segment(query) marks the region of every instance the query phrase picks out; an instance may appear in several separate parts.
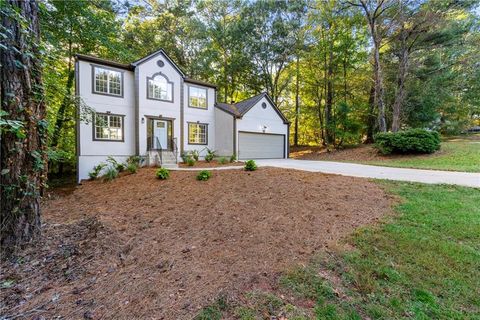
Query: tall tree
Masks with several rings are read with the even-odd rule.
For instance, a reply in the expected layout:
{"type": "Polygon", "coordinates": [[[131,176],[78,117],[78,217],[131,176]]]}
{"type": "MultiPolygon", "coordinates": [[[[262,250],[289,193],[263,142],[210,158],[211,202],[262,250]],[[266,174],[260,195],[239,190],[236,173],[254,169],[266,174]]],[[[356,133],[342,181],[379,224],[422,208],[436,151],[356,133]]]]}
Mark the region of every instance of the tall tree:
{"type": "Polygon", "coordinates": [[[247,44],[247,51],[257,68],[257,74],[261,77],[262,83],[262,87],[269,93],[275,103],[279,104],[280,98],[290,81],[290,78],[282,78],[289,63],[294,60],[297,44],[297,35],[301,27],[305,12],[305,3],[302,1],[277,1],[270,0],[254,2],[244,8],[242,16],[250,25],[250,32],[247,44]]]}
{"type": "Polygon", "coordinates": [[[37,1],[9,0],[2,6],[2,25],[1,33],[4,38],[3,47],[0,54],[0,65],[2,66],[0,74],[2,109],[1,145],[0,162],[1,166],[0,181],[1,198],[0,205],[0,242],[3,252],[11,253],[14,248],[29,241],[40,232],[40,195],[45,182],[47,126],[45,119],[45,108],[42,82],[41,47],[39,23],[39,10],[37,1]],[[16,122],[16,126],[11,125],[16,122]]]}
{"type": "Polygon", "coordinates": [[[368,24],[369,32],[371,37],[373,49],[372,48],[374,65],[373,64],[374,76],[373,74],[375,92],[374,93],[374,104],[378,112],[378,122],[379,130],[383,132],[387,131],[386,114],[385,108],[383,75],[382,66],[380,58],[380,50],[384,36],[385,28],[383,24],[385,13],[394,6],[396,0],[357,0],[355,1],[346,1],[352,5],[361,8],[368,24]]]}

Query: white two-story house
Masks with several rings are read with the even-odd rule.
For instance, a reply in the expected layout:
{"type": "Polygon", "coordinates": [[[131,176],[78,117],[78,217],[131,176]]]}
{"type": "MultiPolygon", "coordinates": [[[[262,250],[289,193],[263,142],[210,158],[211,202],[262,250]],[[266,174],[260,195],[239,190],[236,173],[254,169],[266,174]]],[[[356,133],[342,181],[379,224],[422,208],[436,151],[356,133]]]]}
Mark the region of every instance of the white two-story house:
{"type": "Polygon", "coordinates": [[[218,155],[227,156],[236,155],[238,159],[279,158],[288,158],[289,123],[267,94],[263,93],[238,103],[226,104],[216,102],[216,85],[188,78],[163,50],[159,50],[130,64],[124,64],[84,55],[77,55],[75,67],[76,94],[88,108],[89,112],[86,116],[79,107],[77,122],[77,169],[78,181],[88,178],[88,174],[94,166],[104,161],[110,156],[119,161],[124,161],[130,156],[135,155],[144,156],[148,163],[158,163],[160,153],[161,161],[181,161],[181,154],[196,149],[202,158],[206,153],[206,148],[216,151],[218,155]]]}

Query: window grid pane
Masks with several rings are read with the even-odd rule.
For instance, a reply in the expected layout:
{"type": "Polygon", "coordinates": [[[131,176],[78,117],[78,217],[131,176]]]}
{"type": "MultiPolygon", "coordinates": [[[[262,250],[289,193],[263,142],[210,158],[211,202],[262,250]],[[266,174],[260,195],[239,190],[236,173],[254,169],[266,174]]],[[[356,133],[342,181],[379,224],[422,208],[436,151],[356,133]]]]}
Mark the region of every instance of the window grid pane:
{"type": "Polygon", "coordinates": [[[195,124],[191,123],[190,125],[189,123],[189,143],[196,144],[206,144],[207,142],[207,125],[205,124],[195,124]]]}
{"type": "Polygon", "coordinates": [[[123,136],[122,135],[122,116],[104,115],[96,115],[95,122],[95,139],[116,140],[122,140],[123,136]]]}
{"type": "Polygon", "coordinates": [[[205,89],[194,87],[189,87],[189,106],[199,108],[207,108],[207,97],[206,99],[207,94],[207,90],[205,89]]]}
{"type": "Polygon", "coordinates": [[[172,100],[173,86],[172,84],[168,82],[166,78],[160,75],[159,75],[154,78],[148,80],[148,97],[150,98],[170,101],[172,100]]]}
{"type": "Polygon", "coordinates": [[[116,95],[120,96],[122,94],[121,73],[117,71],[111,70],[106,69],[98,67],[94,67],[95,81],[94,88],[96,92],[109,94],[116,95]]]}

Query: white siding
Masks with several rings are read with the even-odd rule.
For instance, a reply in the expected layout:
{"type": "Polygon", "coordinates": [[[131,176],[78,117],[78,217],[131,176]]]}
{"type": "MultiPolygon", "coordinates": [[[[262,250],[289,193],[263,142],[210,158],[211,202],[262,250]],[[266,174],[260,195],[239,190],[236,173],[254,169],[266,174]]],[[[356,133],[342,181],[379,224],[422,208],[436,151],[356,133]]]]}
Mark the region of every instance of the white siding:
{"type": "Polygon", "coordinates": [[[97,112],[102,113],[109,113],[124,115],[124,141],[93,141],[93,124],[89,115],[85,115],[91,120],[87,122],[85,121],[79,123],[79,178],[84,179],[88,178],[88,172],[98,163],[106,160],[107,156],[117,156],[125,158],[135,153],[134,144],[135,112],[134,87],[134,81],[133,72],[126,70],[106,67],[123,72],[123,97],[116,97],[92,93],[92,66],[97,64],[84,61],[78,61],[77,68],[79,83],[77,84],[78,92],[84,103],[97,112]]]}
{"type": "MultiPolygon", "coordinates": [[[[263,133],[263,127],[266,126],[265,133],[276,134],[285,134],[285,155],[288,155],[288,125],[284,123],[282,118],[278,114],[270,103],[267,98],[263,98],[254,105],[241,119],[237,119],[237,135],[236,140],[239,141],[238,132],[242,131],[247,132],[263,133]],[[261,105],[264,101],[267,105],[267,109],[263,109],[261,105]]],[[[238,154],[238,142],[237,145],[237,149],[236,153],[238,154]]]]}
{"type": "Polygon", "coordinates": [[[216,146],[215,141],[215,129],[216,131],[215,122],[215,89],[195,84],[185,83],[184,86],[184,123],[185,121],[184,130],[184,151],[197,150],[200,152],[200,156],[203,157],[206,153],[205,147],[214,150],[216,146]],[[188,122],[196,122],[208,124],[208,144],[206,145],[188,144],[188,122]],[[193,108],[189,107],[188,94],[188,86],[193,86],[207,89],[207,109],[193,108]]]}
{"type": "Polygon", "coordinates": [[[182,77],[173,65],[161,53],[138,65],[136,72],[138,73],[138,90],[139,112],[139,151],[140,155],[145,155],[147,151],[147,120],[146,116],[161,116],[167,118],[174,118],[173,123],[173,137],[178,139],[178,148],[180,148],[180,134],[181,108],[180,104],[181,98],[181,87],[182,77]],[[147,77],[151,77],[159,71],[166,76],[169,81],[173,82],[173,102],[161,101],[157,100],[147,99],[147,77]],[[163,68],[157,65],[157,60],[162,60],[164,64],[163,68]],[[144,120],[142,124],[142,117],[144,120]]]}
{"type": "Polygon", "coordinates": [[[228,113],[217,108],[215,108],[215,143],[216,141],[215,149],[218,155],[223,156],[229,156],[234,153],[233,136],[234,127],[233,124],[234,119],[232,115],[228,113]]]}

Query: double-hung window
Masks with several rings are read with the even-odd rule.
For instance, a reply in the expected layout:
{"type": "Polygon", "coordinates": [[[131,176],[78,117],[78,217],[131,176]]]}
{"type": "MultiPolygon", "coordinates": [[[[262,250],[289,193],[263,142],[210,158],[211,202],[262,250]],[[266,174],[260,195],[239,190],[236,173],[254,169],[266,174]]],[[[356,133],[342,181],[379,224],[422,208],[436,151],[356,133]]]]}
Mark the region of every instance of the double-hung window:
{"type": "Polygon", "coordinates": [[[207,89],[193,86],[189,86],[189,107],[196,108],[207,109],[207,89]]]}
{"type": "Polygon", "coordinates": [[[94,77],[93,92],[96,93],[111,95],[116,96],[122,96],[122,72],[96,66],[93,67],[94,77]]]}
{"type": "Polygon", "coordinates": [[[173,101],[173,83],[169,82],[167,78],[160,74],[159,74],[152,78],[148,78],[148,84],[147,82],[148,89],[147,94],[147,98],[152,99],[167,101],[173,101]]]}
{"type": "Polygon", "coordinates": [[[119,115],[101,114],[95,114],[94,125],[94,140],[106,140],[123,141],[123,116],[119,115]]]}
{"type": "Polygon", "coordinates": [[[197,123],[189,123],[188,126],[188,138],[189,144],[201,144],[206,145],[208,142],[208,126],[207,124],[197,123]]]}

